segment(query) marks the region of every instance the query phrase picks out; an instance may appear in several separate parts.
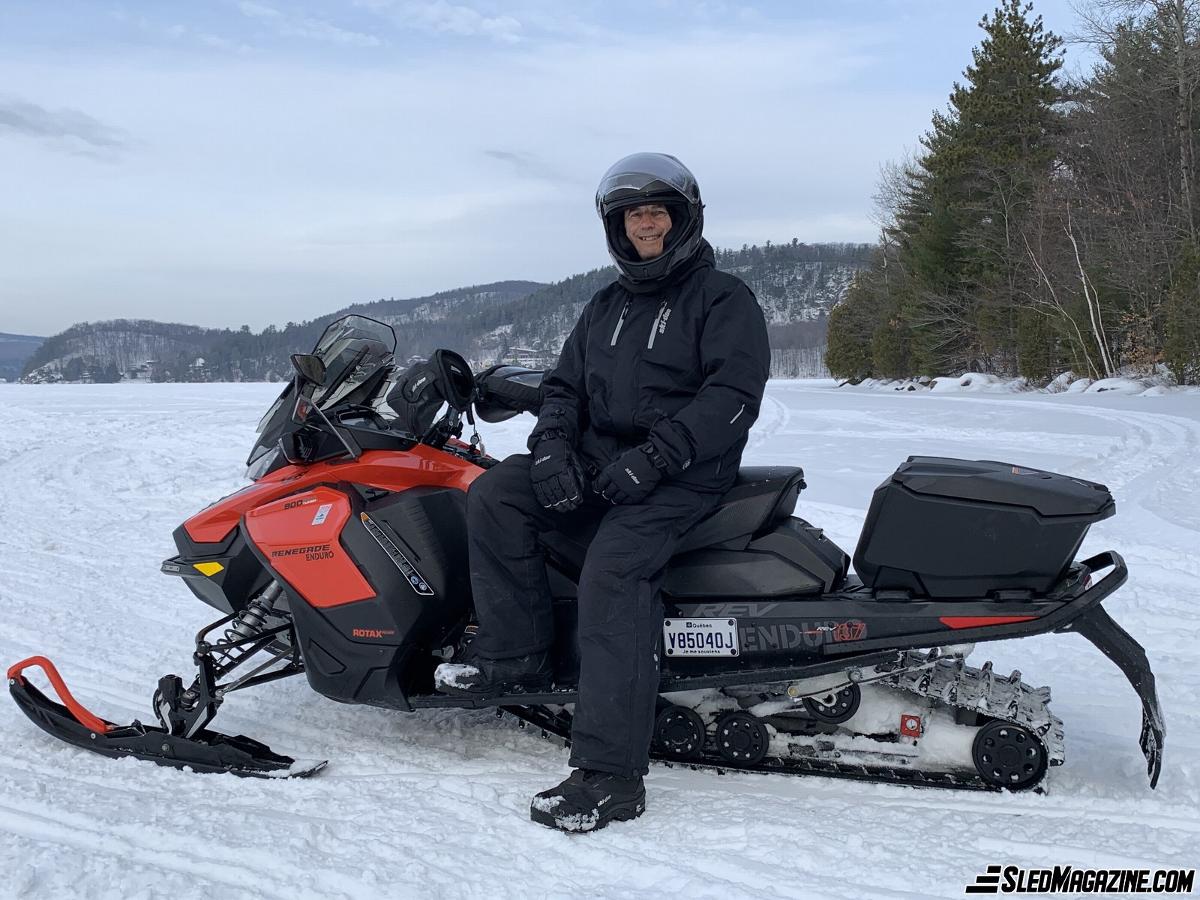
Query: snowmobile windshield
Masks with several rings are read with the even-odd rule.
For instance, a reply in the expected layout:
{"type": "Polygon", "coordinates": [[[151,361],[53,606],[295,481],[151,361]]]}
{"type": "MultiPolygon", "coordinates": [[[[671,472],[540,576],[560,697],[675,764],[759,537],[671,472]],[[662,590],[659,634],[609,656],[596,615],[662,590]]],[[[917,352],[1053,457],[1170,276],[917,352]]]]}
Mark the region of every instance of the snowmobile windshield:
{"type": "MultiPolygon", "coordinates": [[[[330,324],[317,342],[312,354],[319,358],[326,368],[324,381],[311,396],[314,403],[326,412],[351,395],[374,375],[392,365],[396,341],[395,334],[390,325],[362,316],[352,315],[341,318],[330,324]]],[[[367,402],[367,397],[356,397],[357,402],[367,402]]]]}
{"type": "MultiPolygon", "coordinates": [[[[257,428],[259,437],[252,449],[247,460],[247,477],[256,480],[271,471],[281,455],[278,445],[280,439],[291,426],[296,395],[295,381],[288,383],[260,421],[257,428]]],[[[303,391],[306,396],[311,396],[314,385],[308,384],[303,391]]]]}
{"type": "MultiPolygon", "coordinates": [[[[296,425],[297,401],[302,398],[309,400],[325,412],[344,402],[368,403],[371,397],[357,395],[374,392],[368,384],[366,391],[359,391],[374,375],[391,368],[396,344],[395,333],[389,325],[363,316],[351,315],[334,321],[325,329],[312,351],[325,366],[325,376],[320,386],[307,381],[297,390],[295,379],[286,386],[260,421],[258,427],[259,436],[247,460],[247,477],[255,480],[275,468],[281,458],[279,439],[296,425]]],[[[384,375],[375,382],[382,384],[384,375]]]]}
{"type": "Polygon", "coordinates": [[[285,401],[292,395],[294,384],[293,382],[289,382],[265,414],[261,418],[256,428],[256,433],[261,434],[268,429],[271,424],[275,422],[278,416],[279,410],[285,406],[285,401]]]}

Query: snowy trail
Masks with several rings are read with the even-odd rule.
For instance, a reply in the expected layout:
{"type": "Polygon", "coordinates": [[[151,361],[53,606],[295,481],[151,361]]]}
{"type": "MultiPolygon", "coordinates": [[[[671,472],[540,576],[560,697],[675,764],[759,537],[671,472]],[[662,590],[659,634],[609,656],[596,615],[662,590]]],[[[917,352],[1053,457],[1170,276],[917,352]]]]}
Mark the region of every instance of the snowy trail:
{"type": "MultiPolygon", "coordinates": [[[[639,820],[579,839],[549,832],[527,822],[528,798],[566,773],[563,749],[485,712],[428,711],[412,715],[334,704],[294,679],[237,695],[220,711],[219,728],[253,735],[285,753],[332,760],[327,772],[305,782],[267,782],[191,774],[79,752],[42,734],[5,698],[0,709],[0,897],[160,898],[353,898],[445,896],[956,897],[990,863],[1162,866],[1200,865],[1200,680],[1195,649],[1200,638],[1200,393],[1161,396],[890,393],[787,380],[772,383],[744,459],[749,464],[802,465],[809,484],[796,511],[852,552],[872,490],[910,453],[1000,459],[1106,482],[1117,496],[1118,515],[1093,528],[1082,553],[1116,548],[1130,564],[1130,582],[1105,604],[1147,649],[1156,672],[1168,726],[1166,761],[1158,792],[1149,791],[1137,742],[1139,706],[1123,675],[1083,639],[1069,634],[980,646],[971,662],[991,657],[1000,671],[1020,667],[1028,682],[1053,686],[1053,709],[1067,724],[1067,765],[1050,773],[1047,795],[979,795],[806,778],[724,775],[655,766],[648,780],[649,811],[639,820]]],[[[190,640],[211,612],[157,566],[174,551],[170,533],[186,517],[242,484],[242,466],[256,423],[277,388],[260,385],[0,386],[0,664],[41,652],[55,660],[80,699],[110,719],[150,718],[149,695],[163,672],[190,673],[190,640]]],[[[520,451],[530,420],[519,419],[482,432],[494,456],[520,451]]]]}

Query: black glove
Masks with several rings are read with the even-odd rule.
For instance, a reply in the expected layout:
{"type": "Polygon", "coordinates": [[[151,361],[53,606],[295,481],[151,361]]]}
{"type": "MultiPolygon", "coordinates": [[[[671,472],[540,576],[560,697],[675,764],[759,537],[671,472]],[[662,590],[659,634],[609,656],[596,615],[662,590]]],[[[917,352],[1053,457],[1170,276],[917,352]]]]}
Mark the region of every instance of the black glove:
{"type": "Polygon", "coordinates": [[[542,507],[562,512],[574,510],[583,503],[583,492],[584,478],[572,447],[565,434],[555,431],[546,431],[532,448],[531,481],[535,497],[542,507]]]}
{"type": "Polygon", "coordinates": [[[655,489],[664,474],[655,463],[650,453],[645,445],[625,451],[598,474],[593,488],[610,502],[620,505],[641,503],[655,489]]]}

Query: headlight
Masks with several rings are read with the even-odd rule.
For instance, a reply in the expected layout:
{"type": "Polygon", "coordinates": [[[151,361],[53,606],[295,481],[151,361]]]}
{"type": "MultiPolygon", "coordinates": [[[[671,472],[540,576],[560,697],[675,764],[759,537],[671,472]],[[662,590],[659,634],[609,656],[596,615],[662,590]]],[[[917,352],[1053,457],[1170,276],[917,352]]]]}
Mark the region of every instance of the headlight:
{"type": "Polygon", "coordinates": [[[256,481],[268,474],[276,465],[281,456],[281,450],[276,446],[262,455],[247,466],[246,477],[252,481],[256,481]]]}

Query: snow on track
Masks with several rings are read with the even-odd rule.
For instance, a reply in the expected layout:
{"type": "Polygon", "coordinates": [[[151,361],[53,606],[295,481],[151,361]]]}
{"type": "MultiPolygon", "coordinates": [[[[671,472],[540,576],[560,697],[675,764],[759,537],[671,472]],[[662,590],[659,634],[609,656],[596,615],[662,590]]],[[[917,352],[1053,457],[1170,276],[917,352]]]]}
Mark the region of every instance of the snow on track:
{"type": "MultiPolygon", "coordinates": [[[[529,797],[566,775],[566,751],[487,712],[430,711],[408,714],[334,704],[295,679],[233,695],[218,715],[218,730],[246,733],[291,756],[331,759],[328,770],[308,781],[263,781],[187,773],[129,760],[113,761],[56,742],[33,726],[7,698],[0,703],[0,898],[357,898],[431,896],[957,897],[987,864],[1196,867],[1200,862],[1200,678],[1196,648],[1200,638],[1200,393],[1157,396],[892,393],[832,387],[830,382],[772,381],[744,462],[804,466],[808,483],[797,510],[851,552],[872,490],[909,454],[999,459],[1105,482],[1117,497],[1118,515],[1094,527],[1081,552],[1118,549],[1130,564],[1131,579],[1105,606],[1148,649],[1168,724],[1166,760],[1158,791],[1150,792],[1138,746],[1139,704],[1123,676],[1085,640],[1068,634],[979,646],[971,663],[990,657],[1001,672],[1020,667],[1027,682],[1053,686],[1053,709],[1067,724],[1067,764],[1050,772],[1046,795],[984,795],[781,776],[725,775],[656,766],[648,779],[648,811],[641,819],[578,838],[556,834],[528,822],[529,797]]],[[[54,660],[81,701],[112,720],[152,719],[149,698],[160,674],[173,671],[191,679],[190,641],[213,612],[157,567],[174,550],[171,533],[186,517],[242,484],[242,465],[256,424],[278,386],[224,385],[0,386],[0,665],[40,652],[54,660]]],[[[482,432],[494,456],[520,451],[531,420],[523,417],[482,432]]]]}

